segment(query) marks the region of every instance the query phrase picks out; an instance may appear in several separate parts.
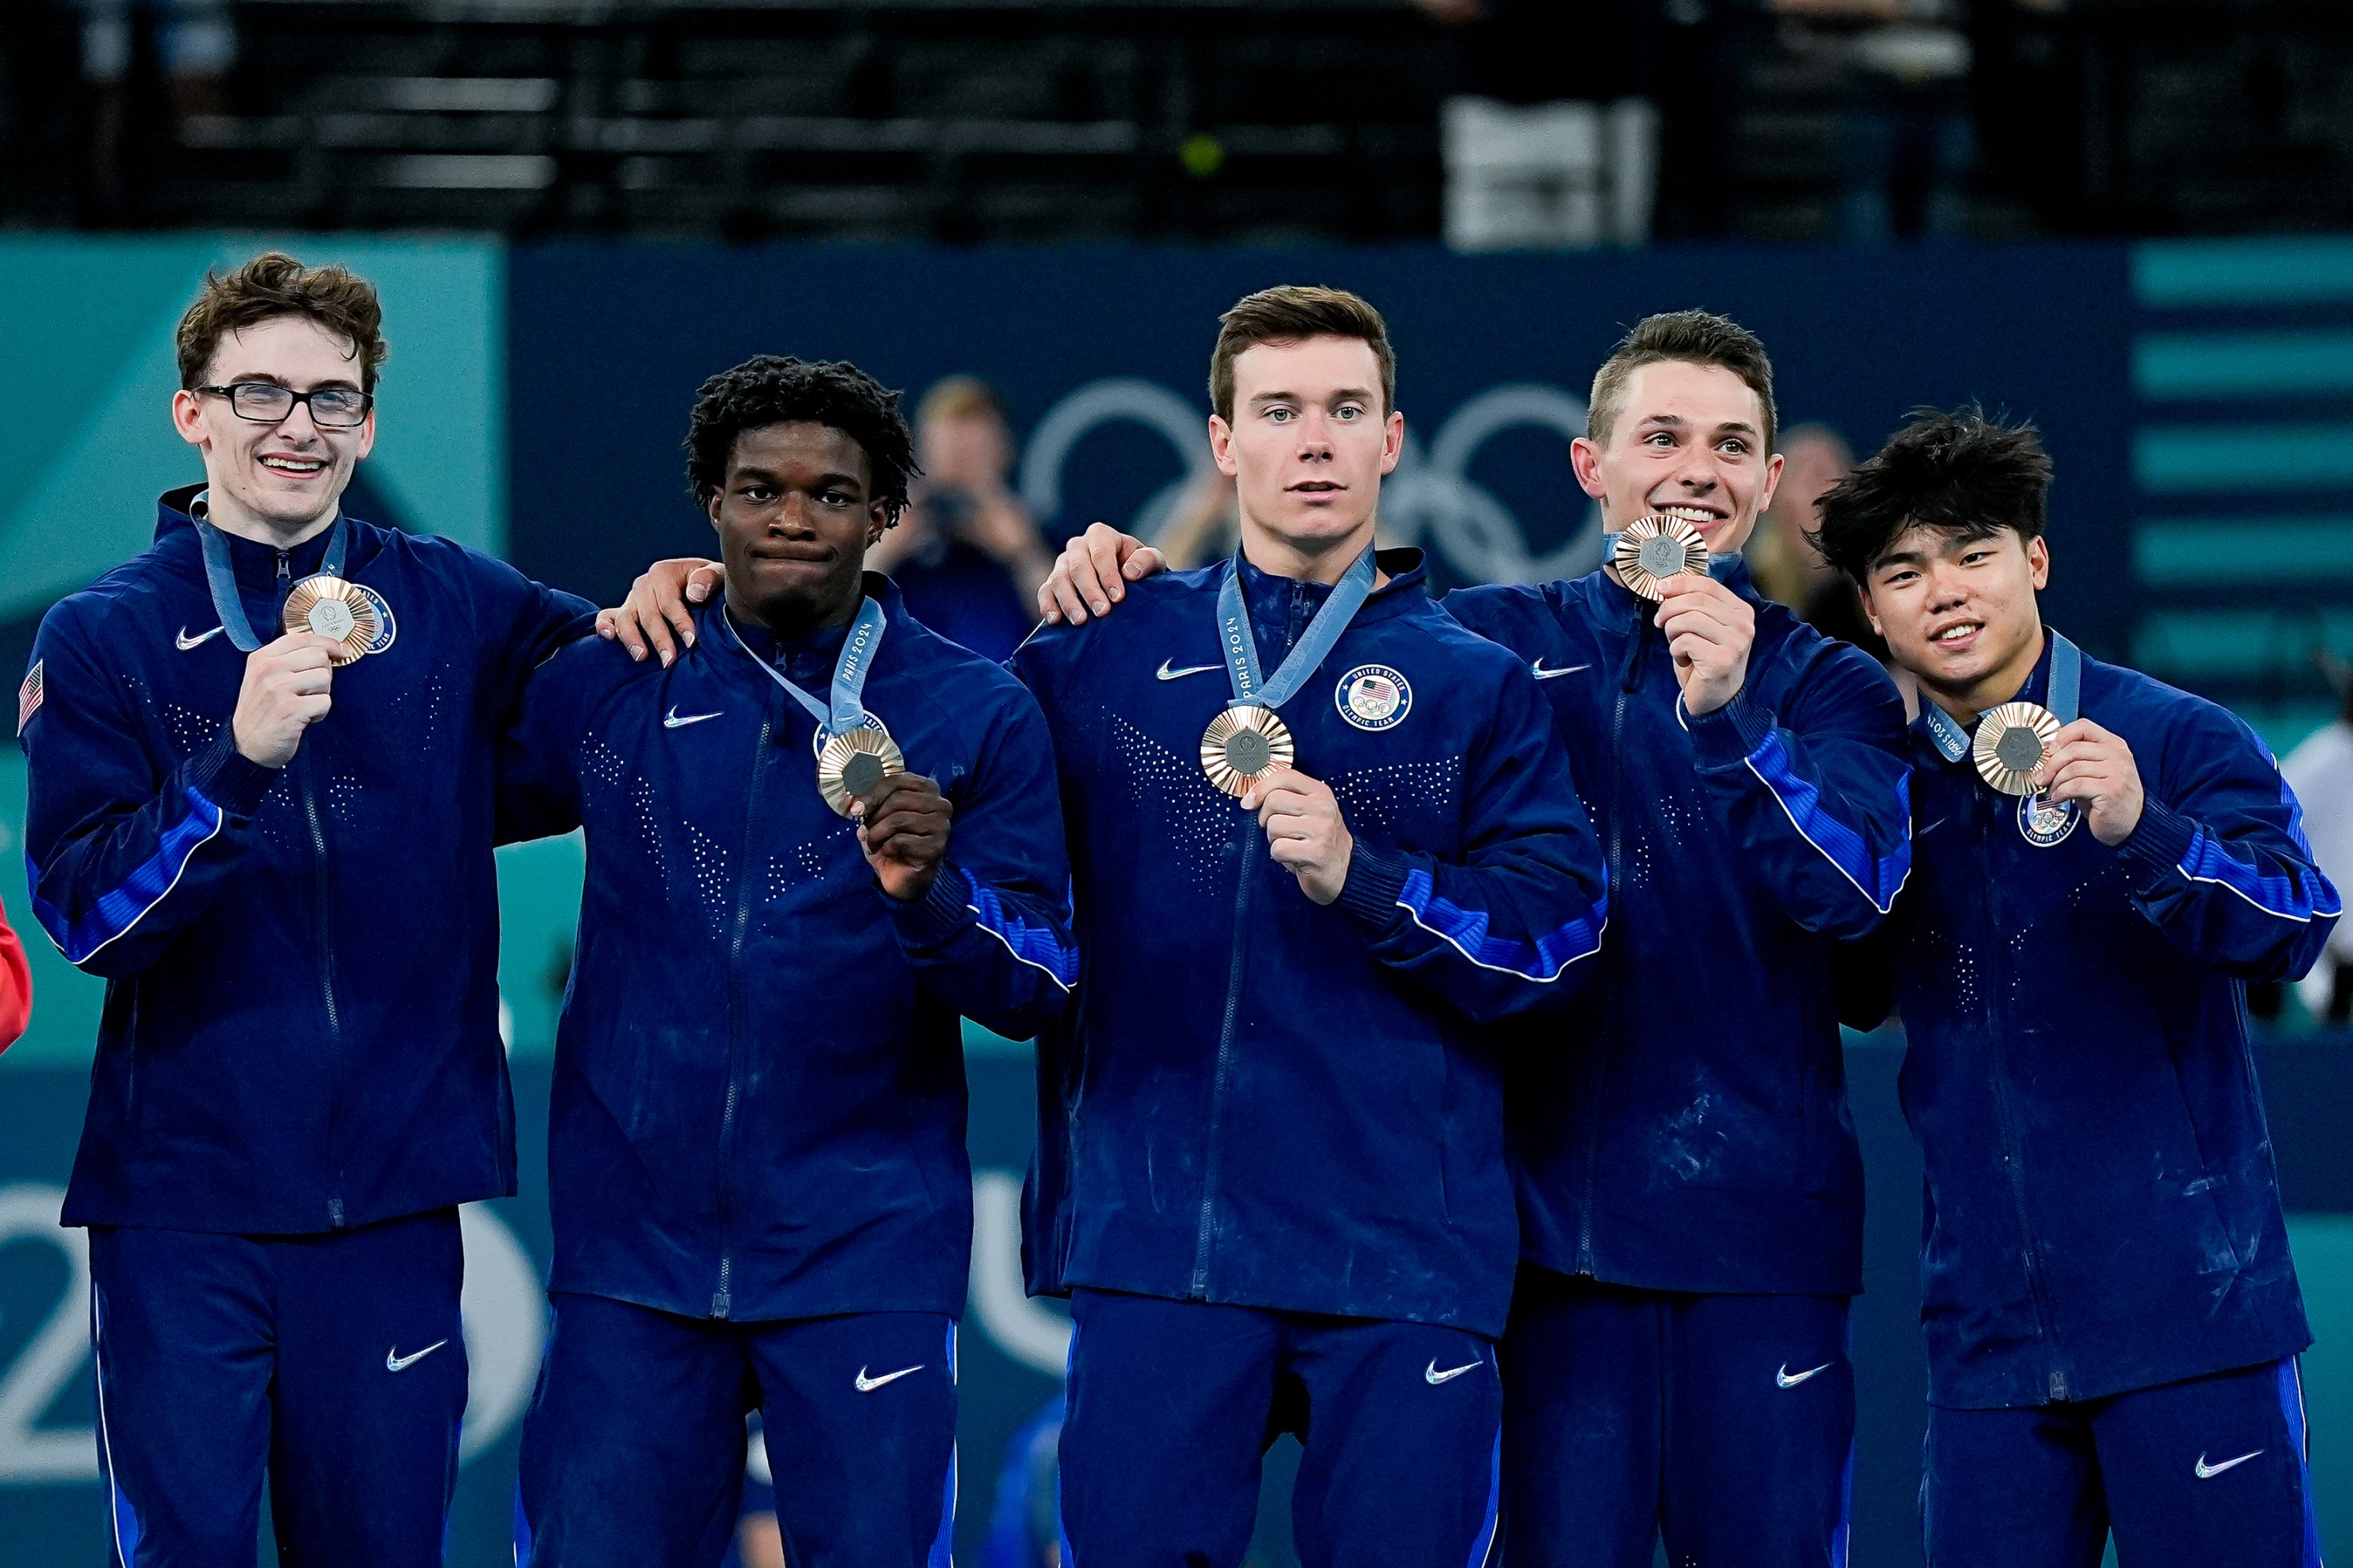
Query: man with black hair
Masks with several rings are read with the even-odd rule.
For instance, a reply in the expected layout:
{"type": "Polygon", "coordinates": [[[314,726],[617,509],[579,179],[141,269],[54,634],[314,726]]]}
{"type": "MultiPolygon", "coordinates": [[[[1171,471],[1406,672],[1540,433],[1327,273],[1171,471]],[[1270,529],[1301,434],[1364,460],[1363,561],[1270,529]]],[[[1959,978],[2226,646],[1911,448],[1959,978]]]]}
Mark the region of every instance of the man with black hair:
{"type": "Polygon", "coordinates": [[[1901,1096],[1927,1166],[1922,1281],[1932,1404],[1922,1504],[1931,1568],[2092,1568],[2111,1533],[2124,1568],[2306,1568],[2319,1562],[2296,1354],[2309,1343],[2242,1005],[2245,983],[2301,976],[2321,951],[2341,907],[2306,843],[2296,802],[2254,732],[2217,705],[2084,655],[2042,621],[2036,596],[2051,572],[2043,521],[2052,466],[2031,426],[2002,424],[1972,408],[1924,412],[1821,500],[1820,548],[1860,588],[1865,611],[1926,700],[1911,731],[1917,865],[1885,934],[1909,1043],[1901,1096]]]}
{"type": "MultiPolygon", "coordinates": [[[[1599,1005],[1524,1030],[1509,1096],[1522,1257],[1503,1349],[1504,1560],[1513,1564],[1647,1568],[1662,1532],[1672,1560],[1778,1568],[1842,1561],[1855,1400],[1848,1347],[1849,1298],[1861,1288],[1862,1171],[1847,1105],[1831,968],[1835,943],[1876,927],[1910,866],[1900,700],[1874,662],[1759,596],[1738,553],[1779,478],[1770,363],[1755,335],[1721,316],[1686,310],[1640,321],[1599,370],[1574,467],[1611,531],[1609,564],[1577,581],[1460,589],[1444,601],[1455,619],[1529,661],[1607,852],[1613,921],[1599,957],[1599,1005]],[[1672,559],[1654,577],[1638,541],[1647,532],[1672,559]]],[[[1042,606],[1050,620],[1100,616],[1156,559],[1103,528],[1066,551],[1042,606]]]]}
{"type": "Polygon", "coordinates": [[[965,1295],[972,1228],[959,1014],[1020,1038],[1056,1016],[1077,974],[1052,750],[1037,703],[1007,672],[923,628],[863,558],[904,507],[915,460],[896,396],[853,366],[761,355],[702,384],[685,442],[690,489],[719,533],[726,592],[694,618],[700,637],[672,663],[640,662],[591,637],[553,658],[531,681],[503,778],[510,831],[586,830],[587,875],[575,967],[558,1036],[550,1138],[554,1331],[523,1438],[518,1563],[544,1565],[716,1564],[735,1521],[748,1405],[761,1407],[787,1561],[871,1568],[944,1563],[953,1521],[955,1326],[965,1295]]]}

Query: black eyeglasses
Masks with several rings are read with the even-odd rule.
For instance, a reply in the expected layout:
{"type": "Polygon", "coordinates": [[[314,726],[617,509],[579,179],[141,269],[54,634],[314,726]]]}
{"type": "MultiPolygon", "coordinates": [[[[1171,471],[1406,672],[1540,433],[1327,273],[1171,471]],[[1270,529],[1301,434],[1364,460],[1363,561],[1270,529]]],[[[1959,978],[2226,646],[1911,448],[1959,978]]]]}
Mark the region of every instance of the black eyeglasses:
{"type": "Polygon", "coordinates": [[[237,416],[258,423],[277,424],[290,416],[296,404],[307,404],[312,423],[322,429],[354,428],[364,422],[373,404],[373,395],[343,387],[326,387],[301,394],[274,383],[242,382],[229,385],[208,385],[193,388],[197,393],[226,396],[237,416]]]}

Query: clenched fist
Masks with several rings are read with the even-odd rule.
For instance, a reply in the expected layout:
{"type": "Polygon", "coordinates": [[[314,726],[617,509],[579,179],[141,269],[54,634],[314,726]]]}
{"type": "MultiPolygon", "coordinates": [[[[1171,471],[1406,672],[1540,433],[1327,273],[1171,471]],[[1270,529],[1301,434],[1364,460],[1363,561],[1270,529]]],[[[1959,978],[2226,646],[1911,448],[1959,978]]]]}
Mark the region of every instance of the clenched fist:
{"type": "Polygon", "coordinates": [[[1337,900],[1345,885],[1353,852],[1353,839],[1330,786],[1293,769],[1283,769],[1250,786],[1240,803],[1243,809],[1256,812],[1268,839],[1272,858],[1293,873],[1305,894],[1317,904],[1328,906],[1337,900]]]}
{"type": "Polygon", "coordinates": [[[1687,574],[1665,579],[1656,621],[1667,637],[1686,713],[1695,717],[1725,706],[1742,689],[1755,634],[1755,608],[1736,594],[1707,576],[1687,574]]]}
{"type": "Polygon", "coordinates": [[[2126,742],[2087,719],[2078,719],[2057,732],[2048,758],[2034,776],[2038,784],[2053,801],[2080,801],[2089,828],[2098,841],[2114,848],[2131,835],[2142,812],[2146,795],[2137,763],[2126,742]]]}
{"type": "Polygon", "coordinates": [[[860,847],[885,893],[904,903],[919,900],[929,890],[944,861],[953,809],[934,780],[910,772],[891,775],[867,795],[851,803],[860,847]]]}
{"type": "Polygon", "coordinates": [[[238,752],[255,764],[270,769],[282,768],[293,758],[307,727],[323,719],[331,710],[332,665],[328,649],[338,646],[332,638],[307,632],[285,635],[247,656],[243,679],[232,723],[234,743],[238,752]]]}

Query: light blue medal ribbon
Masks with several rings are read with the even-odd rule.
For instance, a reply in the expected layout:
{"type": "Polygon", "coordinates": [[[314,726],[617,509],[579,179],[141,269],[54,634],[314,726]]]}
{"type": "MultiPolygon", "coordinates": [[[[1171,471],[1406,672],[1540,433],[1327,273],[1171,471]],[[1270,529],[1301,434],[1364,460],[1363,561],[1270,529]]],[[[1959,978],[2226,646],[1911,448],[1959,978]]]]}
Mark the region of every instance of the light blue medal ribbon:
{"type": "Polygon", "coordinates": [[[1220,637],[1235,703],[1277,709],[1315,673],[1371,593],[1377,574],[1372,547],[1368,545],[1350,566],[1271,678],[1263,679],[1240,581],[1240,559],[1229,562],[1219,598],[1220,637]]]}
{"type": "MultiPolygon", "coordinates": [[[[241,651],[249,654],[259,649],[264,641],[255,631],[244,610],[236,581],[227,535],[203,516],[192,518],[200,541],[209,594],[227,639],[241,651]]],[[[342,578],[350,534],[346,516],[339,511],[331,531],[320,574],[342,578]]],[[[200,494],[191,506],[201,506],[206,499],[200,494]]]]}
{"type": "Polygon", "coordinates": [[[723,606],[722,616],[734,642],[753,662],[812,715],[817,723],[820,743],[852,730],[870,726],[869,716],[862,703],[862,691],[888,623],[881,604],[871,596],[864,599],[845,639],[829,688],[829,704],[808,693],[765,660],[751,652],[723,606]]]}

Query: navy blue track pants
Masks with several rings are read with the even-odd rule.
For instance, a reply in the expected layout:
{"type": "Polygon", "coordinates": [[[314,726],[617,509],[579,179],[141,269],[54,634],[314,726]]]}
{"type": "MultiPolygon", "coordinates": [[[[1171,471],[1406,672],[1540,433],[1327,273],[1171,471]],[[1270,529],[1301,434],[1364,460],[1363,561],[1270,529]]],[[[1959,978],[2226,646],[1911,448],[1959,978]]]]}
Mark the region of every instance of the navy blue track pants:
{"type": "Polygon", "coordinates": [[[2302,1390],[2296,1363],[2292,1359],[2082,1402],[2010,1409],[1931,1409],[1922,1497],[1924,1535],[1929,1568],[2096,1568],[2112,1531],[2120,1568],[2319,1568],[2321,1558],[2310,1483],[2302,1390]]]}
{"type": "Polygon", "coordinates": [[[747,1413],[761,1410],[781,1535],[791,1568],[948,1568],[955,1498],[955,1322],[943,1314],[891,1311],[746,1323],[686,1317],[600,1296],[554,1293],[552,1335],[523,1432],[517,1562],[532,1568],[716,1568],[734,1531],[745,1466],[747,1413]]]}
{"type": "Polygon", "coordinates": [[[1641,1290],[1522,1267],[1501,1355],[1504,1391],[1504,1563],[1511,1568],[1650,1568],[1660,1535],[1677,1568],[1845,1568],[1855,1399],[1846,1297],[1694,1294],[1641,1290]]]}
{"type": "Polygon", "coordinates": [[[464,1260],[457,1210],[447,1209],[349,1230],[295,1237],[246,1237],[126,1227],[92,1227],[90,1237],[94,1358],[98,1383],[100,1453],[111,1508],[110,1545],[117,1568],[253,1568],[262,1484],[268,1475],[280,1564],[292,1568],[440,1568],[469,1375],[459,1309],[464,1260]]]}
{"type": "Polygon", "coordinates": [[[1285,1429],[1300,1435],[1304,1447],[1292,1503],[1295,1541],[1303,1568],[1482,1568],[1495,1535],[1499,1392],[1492,1342],[1460,1329],[1186,1301],[1081,1289],[1073,1293],[1068,1413],[1059,1446],[1065,1568],[1238,1568],[1254,1529],[1263,1452],[1285,1429]]]}

